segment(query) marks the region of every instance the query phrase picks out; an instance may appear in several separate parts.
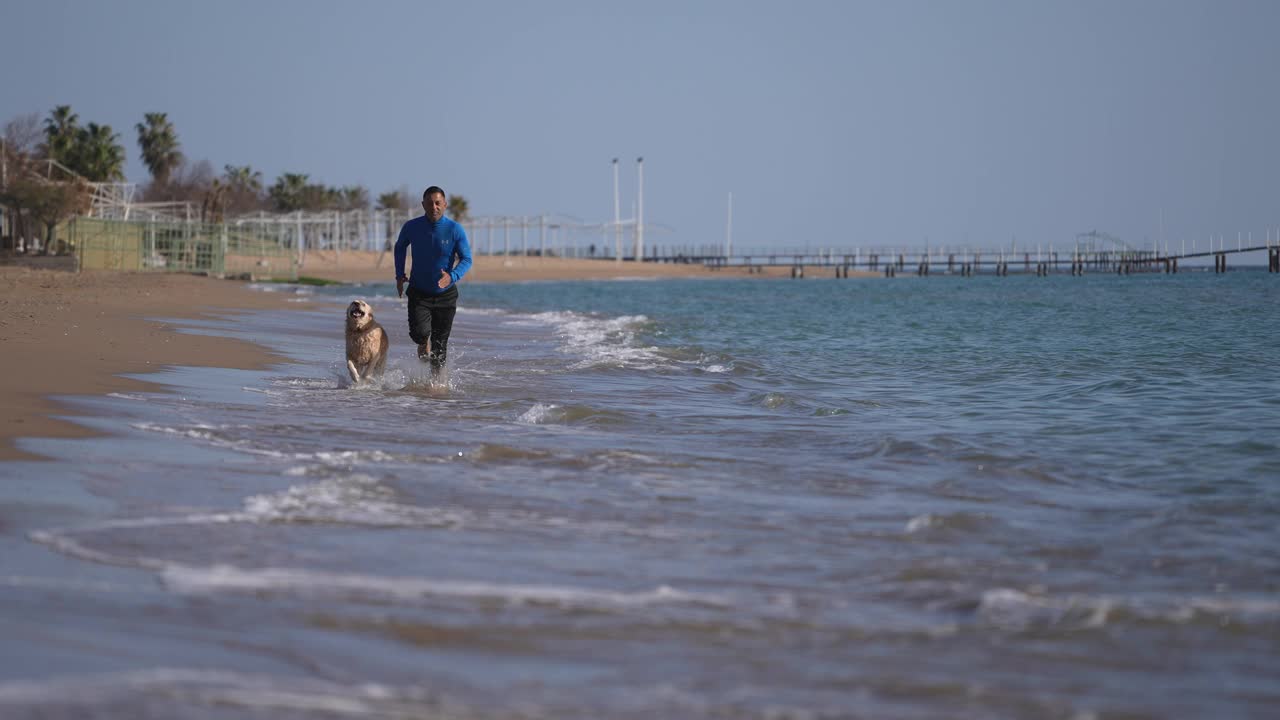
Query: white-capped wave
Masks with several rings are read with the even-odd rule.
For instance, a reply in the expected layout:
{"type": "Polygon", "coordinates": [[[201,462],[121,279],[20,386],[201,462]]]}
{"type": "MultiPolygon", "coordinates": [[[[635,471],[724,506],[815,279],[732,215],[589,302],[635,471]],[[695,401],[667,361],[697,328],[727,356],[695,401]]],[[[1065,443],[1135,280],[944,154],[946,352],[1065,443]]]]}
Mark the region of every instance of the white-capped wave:
{"type": "Polygon", "coordinates": [[[992,523],[992,518],[984,513],[958,512],[950,513],[926,513],[913,517],[907,523],[904,529],[907,534],[914,534],[933,529],[972,530],[979,529],[992,523]]]}
{"type": "Polygon", "coordinates": [[[331,382],[323,378],[307,377],[280,377],[271,379],[270,382],[273,386],[280,386],[293,388],[316,389],[332,389],[331,382]]]}
{"type": "Polygon", "coordinates": [[[728,607],[729,601],[717,595],[682,591],[663,584],[653,589],[629,592],[579,587],[511,584],[405,577],[392,577],[310,571],[296,568],[247,569],[226,565],[203,567],[172,565],[161,572],[161,581],[174,591],[192,594],[233,591],[250,592],[274,591],[313,595],[337,595],[345,597],[388,598],[403,601],[435,597],[495,601],[516,605],[546,605],[571,609],[622,609],[670,604],[728,607]]]}
{"type": "Polygon", "coordinates": [[[175,435],[201,440],[210,441],[219,439],[215,434],[216,427],[202,424],[188,427],[171,427],[149,422],[138,422],[130,425],[136,429],[152,432],[175,435]]]}
{"type": "Polygon", "coordinates": [[[397,502],[393,490],[364,475],[355,475],[309,484],[293,486],[282,492],[251,496],[244,501],[246,519],[259,522],[324,522],[381,527],[413,526],[418,527],[454,527],[462,525],[466,517],[464,513],[442,508],[412,506],[397,502]]]}
{"type": "Polygon", "coordinates": [[[1228,595],[1152,598],[1073,594],[1064,596],[1029,593],[1009,588],[994,588],[983,593],[977,609],[978,615],[995,625],[1011,629],[1054,627],[1069,629],[1097,628],[1121,620],[1183,624],[1206,620],[1219,624],[1264,622],[1273,623],[1280,619],[1280,601],[1271,598],[1237,597],[1228,595]]]}
{"type": "Polygon", "coordinates": [[[514,318],[508,322],[517,325],[537,325],[550,326],[563,343],[566,351],[582,358],[575,368],[605,365],[646,369],[661,366],[662,360],[655,347],[637,345],[636,330],[650,319],[642,315],[633,315],[610,318],[597,317],[569,311],[552,311],[514,318]]]}
{"type": "Polygon", "coordinates": [[[501,309],[493,308],[476,308],[465,306],[460,306],[457,310],[458,315],[497,316],[508,315],[509,312],[501,309]]]}
{"type": "Polygon", "coordinates": [[[556,404],[537,403],[522,414],[517,420],[518,423],[535,425],[545,423],[552,417],[552,413],[559,408],[556,404]]]}
{"type": "Polygon", "coordinates": [[[136,393],[115,392],[107,393],[107,397],[135,401],[148,401],[153,399],[145,395],[136,393]]]}
{"type": "MultiPolygon", "coordinates": [[[[199,440],[214,446],[234,449],[249,454],[294,461],[311,461],[332,467],[344,467],[364,463],[379,463],[405,460],[406,456],[389,453],[378,449],[364,450],[346,450],[289,452],[254,446],[257,441],[253,436],[261,429],[247,425],[218,425],[198,424],[190,426],[170,426],[147,422],[131,423],[135,429],[199,440]],[[236,437],[243,434],[250,437],[236,437]]],[[[430,462],[430,458],[413,457],[413,462],[430,462]]]]}

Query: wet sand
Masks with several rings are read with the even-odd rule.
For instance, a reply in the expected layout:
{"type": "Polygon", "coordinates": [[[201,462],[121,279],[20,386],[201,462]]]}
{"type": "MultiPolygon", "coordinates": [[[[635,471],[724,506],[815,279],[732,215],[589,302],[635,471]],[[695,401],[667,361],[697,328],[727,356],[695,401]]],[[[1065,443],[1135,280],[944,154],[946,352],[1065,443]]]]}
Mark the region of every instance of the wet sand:
{"type": "Polygon", "coordinates": [[[245,283],[189,275],[100,272],[76,273],[0,266],[0,411],[0,460],[34,459],[13,446],[15,437],[84,437],[95,433],[77,424],[54,417],[68,411],[52,396],[94,394],[141,389],[155,391],[161,387],[120,375],[150,372],[166,365],[178,365],[259,369],[281,359],[257,345],[234,339],[178,333],[167,323],[146,318],[187,318],[245,310],[284,307],[291,295],[251,291],[245,283]]]}

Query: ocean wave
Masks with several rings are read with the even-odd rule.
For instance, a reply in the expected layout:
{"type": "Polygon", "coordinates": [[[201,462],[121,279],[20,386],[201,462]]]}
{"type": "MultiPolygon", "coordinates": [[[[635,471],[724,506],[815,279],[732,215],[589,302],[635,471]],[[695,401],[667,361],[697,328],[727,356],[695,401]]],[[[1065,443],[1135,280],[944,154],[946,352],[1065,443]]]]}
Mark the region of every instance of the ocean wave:
{"type": "Polygon", "coordinates": [[[426,691],[413,688],[399,688],[373,683],[343,684],[294,676],[249,674],[217,670],[165,667],[140,670],[0,683],[0,706],[9,718],[13,712],[30,712],[32,717],[109,715],[113,717],[187,717],[192,706],[210,708],[239,708],[239,712],[251,712],[250,717],[271,717],[279,713],[333,716],[417,718],[429,707],[432,716],[445,718],[466,716],[426,691]]]}
{"type": "MultiPolygon", "coordinates": [[[[198,424],[187,426],[161,424],[149,422],[131,423],[133,428],[143,431],[175,436],[201,441],[210,445],[268,458],[299,462],[310,462],[329,467],[348,467],[373,463],[416,462],[442,462],[442,458],[401,453],[391,453],[379,449],[347,450],[292,451],[269,447],[270,441],[266,437],[275,434],[287,434],[301,430],[290,426],[257,426],[234,424],[198,424]]],[[[309,473],[313,470],[299,470],[295,467],[285,471],[291,474],[309,473]]]]}
{"type": "Polygon", "coordinates": [[[553,412],[559,408],[556,404],[537,403],[516,418],[518,423],[535,425],[547,422],[549,418],[553,417],[553,412]]]}
{"type": "Polygon", "coordinates": [[[565,406],[548,403],[536,403],[515,420],[520,424],[535,425],[562,424],[595,426],[617,424],[625,421],[625,415],[619,412],[593,407],[574,405],[565,406]]]}
{"type": "Polygon", "coordinates": [[[492,317],[499,317],[511,314],[508,311],[496,308],[478,308],[467,306],[459,306],[457,310],[457,314],[462,315],[470,315],[492,317]]]}
{"type": "Polygon", "coordinates": [[[1054,629],[1082,630],[1127,623],[1200,624],[1222,627],[1232,626],[1275,625],[1280,619],[1280,600],[1272,598],[1238,597],[1227,595],[1151,598],[1098,595],[1074,595],[1058,596],[1031,593],[1009,588],[995,588],[982,593],[976,609],[977,616],[998,627],[1015,630],[1054,629]]]}
{"type": "Polygon", "coordinates": [[[946,530],[961,531],[976,531],[990,527],[995,521],[991,515],[986,513],[955,512],[938,514],[930,513],[918,515],[910,519],[903,530],[909,534],[919,534],[928,531],[946,530]]]}
{"type": "Polygon", "coordinates": [[[475,463],[500,463],[541,461],[555,458],[551,451],[526,449],[498,443],[484,443],[463,455],[469,461],[475,463]]]}
{"type": "Polygon", "coordinates": [[[564,344],[565,351],[582,357],[573,369],[600,367],[624,367],[632,369],[651,369],[664,366],[664,360],[656,347],[637,345],[636,331],[651,321],[645,315],[631,315],[609,318],[582,314],[570,311],[552,311],[514,317],[507,322],[519,326],[549,326],[564,344]]]}
{"type": "MultiPolygon", "coordinates": [[[[377,528],[411,528],[421,530],[497,530],[602,537],[639,537],[655,541],[688,540],[688,535],[660,524],[581,518],[520,509],[470,509],[459,506],[421,506],[403,500],[395,490],[368,475],[354,474],[290,486],[282,491],[245,497],[240,511],[198,513],[118,519],[78,527],[37,530],[28,534],[31,540],[63,554],[97,564],[162,571],[174,566],[173,558],[163,556],[173,549],[168,546],[150,546],[141,534],[137,542],[107,545],[93,538],[96,534],[196,525],[262,524],[329,525],[377,528]],[[136,554],[139,549],[151,547],[150,554],[136,554]],[[131,552],[121,552],[120,547],[131,548],[131,552]]],[[[288,475],[306,475],[309,471],[303,466],[295,466],[288,475]]],[[[534,459],[548,457],[544,454],[533,454],[534,459]]]]}
{"type": "Polygon", "coordinates": [[[245,500],[243,517],[248,521],[295,523],[329,523],[378,527],[426,527],[446,528],[461,526],[468,517],[463,513],[442,508],[413,506],[397,502],[391,489],[364,475],[353,475],[347,477],[291,487],[284,492],[251,496],[245,500]]]}
{"type": "Polygon", "coordinates": [[[106,394],[107,397],[133,401],[140,401],[144,402],[152,400],[153,398],[137,393],[111,392],[106,394]]]}
{"type": "Polygon", "coordinates": [[[480,601],[495,601],[510,605],[536,605],[578,610],[622,610],[672,604],[720,608],[730,607],[729,600],[717,595],[682,591],[663,584],[649,590],[624,591],[567,586],[510,584],[406,577],[392,577],[310,571],[296,568],[245,569],[229,565],[202,567],[170,565],[161,572],[161,580],[168,588],[187,594],[196,594],[233,591],[246,592],[278,592],[317,596],[339,596],[350,599],[359,598],[391,599],[401,601],[421,600],[433,597],[480,601]]]}

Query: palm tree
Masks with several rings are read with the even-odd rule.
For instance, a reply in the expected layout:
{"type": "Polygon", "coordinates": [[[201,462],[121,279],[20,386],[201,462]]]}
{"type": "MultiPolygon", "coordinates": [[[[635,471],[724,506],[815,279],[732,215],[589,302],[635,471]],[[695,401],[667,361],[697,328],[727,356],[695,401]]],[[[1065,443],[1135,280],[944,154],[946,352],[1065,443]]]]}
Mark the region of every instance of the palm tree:
{"type": "Polygon", "coordinates": [[[240,213],[260,208],[263,186],[261,172],[253,170],[251,166],[241,166],[225,165],[222,183],[227,189],[226,210],[231,213],[240,213]]]}
{"type": "Polygon", "coordinates": [[[165,113],[151,112],[144,115],[145,123],[136,124],[137,140],[144,161],[152,175],[154,185],[161,186],[167,185],[171,171],[180,165],[183,159],[175,129],[165,113]]]}
{"type": "Polygon", "coordinates": [[[404,193],[400,191],[389,191],[379,195],[377,199],[377,205],[378,209],[393,210],[403,210],[407,209],[407,204],[405,200],[404,193]]]}
{"type": "Polygon", "coordinates": [[[118,134],[114,133],[109,125],[99,125],[92,122],[78,131],[70,168],[88,180],[95,182],[108,182],[124,180],[124,147],[118,143],[118,134]]]}
{"type": "Polygon", "coordinates": [[[229,164],[224,166],[224,182],[235,191],[242,191],[256,194],[262,191],[262,176],[261,172],[253,170],[251,166],[234,166],[229,164]]]}
{"type": "Polygon", "coordinates": [[[278,177],[275,183],[268,191],[269,198],[277,210],[281,212],[291,212],[304,208],[304,194],[308,185],[309,175],[297,173],[285,173],[278,177]]]}
{"type": "Polygon", "coordinates": [[[320,211],[338,209],[341,203],[341,192],[336,188],[328,187],[322,184],[307,184],[302,189],[299,199],[300,209],[311,211],[320,211]]]}
{"type": "Polygon", "coordinates": [[[461,195],[456,194],[449,197],[448,201],[447,210],[448,215],[457,222],[461,223],[469,219],[469,204],[465,197],[461,195]]]}
{"type": "Polygon", "coordinates": [[[56,107],[45,121],[45,134],[46,140],[41,149],[44,156],[68,167],[71,163],[79,130],[78,121],[78,115],[74,113],[69,105],[61,105],[56,107]]]}
{"type": "Polygon", "coordinates": [[[346,186],[340,189],[341,200],[340,205],[343,210],[367,210],[370,204],[368,189],[362,186],[357,185],[355,186],[346,186]]]}

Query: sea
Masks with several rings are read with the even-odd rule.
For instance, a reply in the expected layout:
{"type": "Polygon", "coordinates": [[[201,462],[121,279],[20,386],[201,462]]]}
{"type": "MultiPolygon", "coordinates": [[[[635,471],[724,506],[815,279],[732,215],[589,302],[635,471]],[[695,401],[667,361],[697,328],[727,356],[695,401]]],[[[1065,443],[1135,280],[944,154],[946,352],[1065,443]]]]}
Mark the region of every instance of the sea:
{"type": "Polygon", "coordinates": [[[256,286],[298,301],[285,309],[172,321],[183,332],[251,339],[286,358],[265,371],[171,367],[146,375],[158,389],[69,399],[68,415],[104,434],[88,439],[23,439],[18,446],[52,461],[0,463],[0,718],[528,718],[904,718],[1276,718],[1280,707],[1280,276],[1239,271],[1113,276],[626,280],[462,285],[445,387],[434,387],[407,336],[404,303],[390,286],[256,286]],[[355,387],[344,373],[343,307],[366,298],[393,341],[383,380],[355,387]]]}

